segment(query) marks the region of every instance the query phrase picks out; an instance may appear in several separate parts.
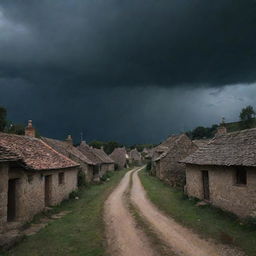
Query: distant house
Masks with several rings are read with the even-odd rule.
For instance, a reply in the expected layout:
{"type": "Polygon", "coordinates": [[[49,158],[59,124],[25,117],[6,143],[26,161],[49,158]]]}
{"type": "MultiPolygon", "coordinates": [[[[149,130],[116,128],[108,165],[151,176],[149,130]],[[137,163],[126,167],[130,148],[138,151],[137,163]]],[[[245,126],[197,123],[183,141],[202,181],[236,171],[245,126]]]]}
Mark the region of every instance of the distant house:
{"type": "Polygon", "coordinates": [[[181,161],[186,164],[186,179],[187,183],[186,188],[189,196],[206,200],[216,206],[228,211],[232,212],[241,217],[252,216],[256,217],[256,128],[252,129],[229,133],[226,133],[225,127],[220,127],[214,139],[191,155],[181,161]]]}
{"type": "Polygon", "coordinates": [[[107,171],[111,171],[114,170],[114,161],[101,149],[96,149],[91,147],[83,141],[77,148],[78,149],[95,165],[94,170],[94,174],[95,180],[99,180],[107,171]]]}
{"type": "Polygon", "coordinates": [[[86,182],[90,182],[93,181],[94,177],[93,178],[94,173],[93,171],[95,164],[87,157],[80,150],[73,146],[73,141],[71,136],[69,135],[67,139],[64,141],[42,137],[41,139],[45,142],[50,146],[60,153],[66,156],[76,162],[80,164],[80,170],[85,174],[86,182]]]}
{"type": "Polygon", "coordinates": [[[110,158],[113,159],[113,160],[118,167],[118,169],[122,169],[127,167],[128,161],[128,155],[126,151],[125,147],[121,147],[123,148],[115,148],[113,152],[110,154],[110,158]]]}
{"type": "Polygon", "coordinates": [[[154,149],[154,154],[152,168],[154,169],[153,173],[160,179],[173,186],[178,187],[184,187],[185,183],[185,165],[179,162],[180,160],[194,152],[199,148],[184,134],[180,134],[182,135],[177,135],[169,137],[169,138],[154,149]]]}
{"type": "Polygon", "coordinates": [[[142,157],[140,152],[137,152],[139,151],[135,148],[136,149],[132,149],[129,153],[129,162],[134,165],[141,165],[142,163],[142,157]]]}
{"type": "MultiPolygon", "coordinates": [[[[70,193],[77,188],[77,176],[79,164],[73,161],[56,151],[40,139],[34,137],[34,132],[28,133],[26,128],[26,136],[14,135],[10,134],[0,133],[0,223],[0,228],[1,232],[5,232],[14,223],[22,224],[32,219],[34,215],[42,211],[46,206],[50,206],[58,204],[64,199],[68,198],[70,193]]],[[[30,123],[29,130],[32,130],[32,123],[30,123]]]]}

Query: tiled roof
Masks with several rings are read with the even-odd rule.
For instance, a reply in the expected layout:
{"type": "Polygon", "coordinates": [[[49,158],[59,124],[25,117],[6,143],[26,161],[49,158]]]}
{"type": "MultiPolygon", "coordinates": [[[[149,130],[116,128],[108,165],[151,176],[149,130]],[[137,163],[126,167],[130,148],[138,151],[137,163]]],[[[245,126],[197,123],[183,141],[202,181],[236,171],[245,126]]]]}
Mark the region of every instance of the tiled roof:
{"type": "Polygon", "coordinates": [[[90,165],[93,165],[93,162],[86,157],[81,151],[66,141],[62,141],[54,139],[43,137],[41,139],[57,151],[66,156],[69,157],[72,155],[74,156],[83,162],[84,162],[90,165]]]}
{"type": "Polygon", "coordinates": [[[81,143],[77,148],[89,159],[94,163],[96,164],[113,163],[114,163],[112,159],[102,150],[93,148],[88,145],[84,142],[81,142],[81,143]]]}
{"type": "Polygon", "coordinates": [[[183,160],[181,162],[190,164],[203,165],[233,166],[251,166],[256,167],[256,128],[251,129],[219,135],[217,136],[207,144],[199,149],[194,153],[187,157],[183,160]]]}
{"type": "Polygon", "coordinates": [[[0,146],[0,162],[9,161],[17,161],[22,159],[17,155],[4,147],[0,146]]]}
{"type": "Polygon", "coordinates": [[[93,151],[91,147],[90,149],[90,146],[84,142],[81,142],[81,143],[77,148],[91,161],[95,164],[99,164],[103,162],[102,161],[93,151]]]}
{"type": "Polygon", "coordinates": [[[65,156],[61,154],[52,148],[47,144],[41,140],[37,138],[26,136],[14,135],[12,134],[0,133],[0,146],[4,147],[21,158],[26,168],[34,170],[43,170],[60,169],[73,167],[80,166],[76,163],[65,156]]]}
{"type": "Polygon", "coordinates": [[[103,149],[100,149],[94,148],[92,149],[95,154],[101,159],[102,163],[108,163],[110,164],[115,162],[105,153],[103,149]]]}

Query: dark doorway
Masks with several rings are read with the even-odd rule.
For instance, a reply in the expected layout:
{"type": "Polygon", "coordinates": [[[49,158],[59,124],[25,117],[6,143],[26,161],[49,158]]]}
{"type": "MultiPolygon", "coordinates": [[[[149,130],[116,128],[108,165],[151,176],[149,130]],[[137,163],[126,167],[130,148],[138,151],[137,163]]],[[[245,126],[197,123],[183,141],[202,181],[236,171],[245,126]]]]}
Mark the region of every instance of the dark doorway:
{"type": "Polygon", "coordinates": [[[14,221],[16,217],[16,201],[17,179],[10,179],[8,182],[8,197],[7,214],[7,221],[14,221]]]}
{"type": "Polygon", "coordinates": [[[210,198],[209,183],[209,176],[208,171],[202,171],[203,187],[204,198],[205,200],[209,200],[210,198]]]}
{"type": "Polygon", "coordinates": [[[45,177],[45,206],[50,206],[51,200],[51,190],[52,176],[50,175],[46,176],[45,177]]]}

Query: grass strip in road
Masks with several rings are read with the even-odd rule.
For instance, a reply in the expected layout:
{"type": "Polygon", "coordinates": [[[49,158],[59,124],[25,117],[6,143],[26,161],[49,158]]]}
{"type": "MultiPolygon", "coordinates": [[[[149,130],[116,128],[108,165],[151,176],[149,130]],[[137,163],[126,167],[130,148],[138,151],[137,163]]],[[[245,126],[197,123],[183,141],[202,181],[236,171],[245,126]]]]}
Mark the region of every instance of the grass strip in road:
{"type": "Polygon", "coordinates": [[[0,254],[6,256],[87,256],[100,256],[105,255],[104,245],[105,237],[103,215],[104,202],[113,189],[120,181],[126,172],[127,170],[115,172],[110,173],[111,177],[109,181],[99,185],[91,185],[90,187],[82,189],[79,193],[79,200],[69,200],[64,202],[53,210],[59,211],[73,211],[61,219],[52,222],[45,228],[35,235],[27,238],[8,252],[0,254]]]}
{"type": "Polygon", "coordinates": [[[150,242],[152,247],[157,251],[159,256],[176,256],[170,247],[165,244],[159,237],[156,233],[152,226],[140,213],[136,206],[132,204],[131,197],[131,190],[133,183],[133,182],[132,178],[135,172],[135,171],[131,174],[130,179],[130,181],[128,190],[127,190],[125,195],[127,204],[130,212],[134,219],[136,223],[136,226],[146,235],[150,242]]]}
{"type": "Polygon", "coordinates": [[[140,171],[139,176],[150,200],[161,210],[173,218],[178,222],[187,227],[192,229],[200,235],[206,238],[212,238],[216,241],[240,247],[248,256],[256,256],[256,232],[255,227],[245,225],[238,219],[229,214],[209,205],[203,206],[196,206],[196,201],[190,200],[184,196],[183,192],[173,188],[163,183],[158,179],[149,175],[146,171],[140,171]]]}

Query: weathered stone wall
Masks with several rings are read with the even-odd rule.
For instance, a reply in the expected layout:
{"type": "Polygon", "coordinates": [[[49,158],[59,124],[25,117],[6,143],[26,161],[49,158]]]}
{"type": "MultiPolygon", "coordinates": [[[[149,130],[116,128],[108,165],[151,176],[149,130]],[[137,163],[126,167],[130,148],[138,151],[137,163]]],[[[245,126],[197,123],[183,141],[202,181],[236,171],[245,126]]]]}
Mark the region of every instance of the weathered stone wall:
{"type": "Polygon", "coordinates": [[[67,199],[68,199],[70,193],[75,190],[77,189],[77,176],[78,172],[77,168],[72,168],[74,169],[70,169],[64,172],[64,183],[63,184],[59,184],[58,175],[59,172],[63,172],[64,171],[61,171],[57,172],[52,175],[52,199],[50,203],[51,205],[55,205],[59,204],[62,200],[67,199]]]}
{"type": "Polygon", "coordinates": [[[186,180],[185,173],[186,168],[184,164],[178,162],[183,159],[185,159],[184,158],[197,150],[197,148],[192,142],[190,139],[184,136],[184,137],[180,139],[179,143],[175,144],[169,152],[163,157],[158,161],[156,163],[156,175],[158,178],[175,187],[179,187],[183,188],[186,180]]]}
{"type": "Polygon", "coordinates": [[[74,161],[80,164],[80,167],[82,171],[83,171],[85,175],[85,179],[86,179],[85,181],[89,183],[93,180],[93,168],[91,167],[86,163],[82,161],[78,158],[72,154],[70,154],[69,158],[74,161]]]}
{"type": "Polygon", "coordinates": [[[50,174],[52,178],[51,189],[51,196],[50,205],[55,205],[60,203],[63,199],[67,199],[70,193],[77,188],[77,178],[78,168],[49,171],[39,172],[28,172],[21,168],[8,168],[8,164],[0,164],[0,232],[3,231],[7,222],[7,210],[8,188],[8,179],[17,179],[16,184],[16,215],[15,222],[19,222],[23,223],[32,219],[34,215],[40,212],[44,209],[45,205],[45,176],[50,174]],[[64,172],[64,183],[59,185],[59,178],[57,173],[64,172]]]}
{"type": "Polygon", "coordinates": [[[3,230],[3,226],[5,222],[6,224],[7,218],[7,201],[8,183],[8,170],[9,168],[8,163],[0,163],[0,234],[3,230]]]}
{"type": "Polygon", "coordinates": [[[114,163],[112,164],[108,164],[108,171],[114,171],[115,170],[115,166],[114,163]]]}
{"type": "Polygon", "coordinates": [[[209,173],[209,179],[210,201],[212,204],[225,210],[232,212],[240,217],[244,217],[256,214],[256,168],[247,168],[247,185],[236,185],[235,180],[235,176],[236,172],[235,168],[231,167],[222,167],[206,166],[202,167],[198,166],[188,166],[186,171],[187,187],[187,192],[189,196],[197,197],[198,198],[203,199],[203,192],[202,171],[206,169],[209,173]]]}

